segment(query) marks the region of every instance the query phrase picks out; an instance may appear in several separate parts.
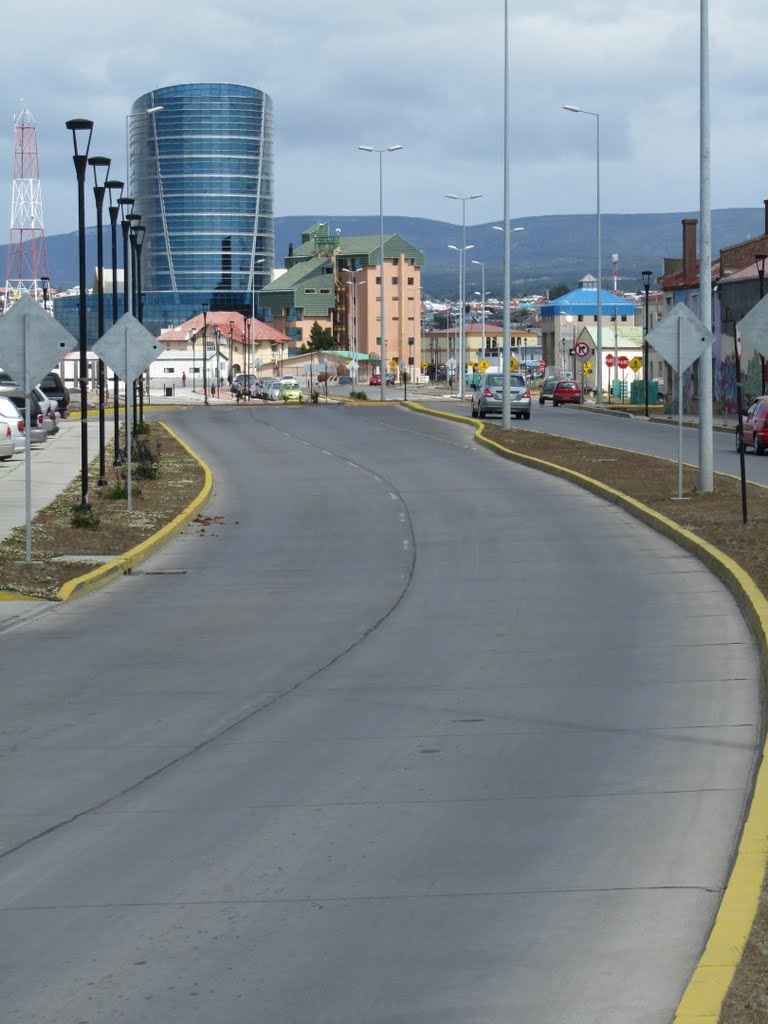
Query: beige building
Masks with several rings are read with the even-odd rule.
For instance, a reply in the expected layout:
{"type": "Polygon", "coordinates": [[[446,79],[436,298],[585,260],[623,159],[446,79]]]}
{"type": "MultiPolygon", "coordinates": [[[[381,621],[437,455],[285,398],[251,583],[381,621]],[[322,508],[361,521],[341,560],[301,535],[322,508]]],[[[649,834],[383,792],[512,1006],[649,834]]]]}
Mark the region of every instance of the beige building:
{"type": "MultiPolygon", "coordinates": [[[[286,258],[286,271],[259,292],[258,305],[273,327],[286,335],[293,351],[309,344],[314,323],[332,332],[334,349],[371,356],[375,365],[380,354],[381,323],[380,236],[345,237],[329,233],[328,223],[320,223],[304,232],[301,245],[286,258]]],[[[423,254],[399,235],[391,234],[384,237],[384,301],[387,368],[416,372],[421,359],[421,270],[424,260],[423,254]]]]}

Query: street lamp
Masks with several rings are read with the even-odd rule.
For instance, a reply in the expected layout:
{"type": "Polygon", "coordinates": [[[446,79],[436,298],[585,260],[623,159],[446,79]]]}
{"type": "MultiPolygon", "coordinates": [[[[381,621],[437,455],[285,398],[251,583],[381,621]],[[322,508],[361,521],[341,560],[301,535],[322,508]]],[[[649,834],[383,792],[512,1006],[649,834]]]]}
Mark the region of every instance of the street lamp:
{"type": "MultiPolygon", "coordinates": [[[[135,306],[139,323],[143,323],[143,305],[141,275],[141,256],[146,228],[141,222],[141,215],[132,213],[129,218],[132,222],[130,236],[133,260],[133,264],[135,268],[135,306]]],[[[143,423],[144,399],[144,377],[143,372],[134,383],[134,394],[138,396],[138,402],[134,402],[134,432],[136,432],[137,421],[143,423]]]]}
{"type": "MultiPolygon", "coordinates": [[[[112,320],[113,324],[117,321],[118,299],[117,270],[117,219],[119,211],[119,203],[124,185],[122,181],[113,179],[105,181],[105,186],[109,193],[109,210],[111,234],[112,293],[112,320]]],[[[113,403],[114,437],[113,465],[118,466],[119,430],[119,376],[114,372],[113,379],[113,403]]]]}
{"type": "Polygon", "coordinates": [[[384,224],[383,201],[383,153],[388,152],[395,152],[403,149],[402,145],[394,145],[383,148],[377,148],[365,145],[359,145],[357,149],[367,152],[377,153],[379,157],[379,200],[380,222],[380,249],[379,256],[380,278],[380,343],[381,351],[380,396],[382,401],[386,401],[386,330],[385,307],[384,268],[384,224]]]}
{"type": "Polygon", "coordinates": [[[648,395],[649,383],[649,345],[648,341],[649,325],[649,295],[650,281],[652,272],[647,270],[641,273],[645,295],[644,312],[644,370],[645,392],[645,416],[648,417],[649,413],[649,399],[648,395]]]}
{"type": "Polygon", "coordinates": [[[481,304],[482,302],[481,315],[482,319],[481,324],[481,347],[482,345],[481,359],[485,360],[486,350],[486,328],[485,305],[486,300],[485,283],[485,263],[481,261],[472,259],[473,265],[479,265],[481,269],[481,304]]]}
{"type": "MultiPolygon", "coordinates": [[[[96,156],[89,158],[88,163],[93,168],[94,178],[94,195],[97,223],[97,268],[98,290],[98,337],[101,338],[105,331],[104,316],[104,291],[103,268],[104,261],[103,244],[103,205],[106,189],[105,182],[108,177],[111,162],[109,158],[96,156]]],[[[106,381],[106,365],[100,357],[98,363],[99,427],[99,475],[97,486],[107,486],[106,469],[105,409],[106,381]]]]}
{"type": "Polygon", "coordinates": [[[81,507],[89,510],[88,491],[88,445],[87,422],[87,314],[86,269],[85,208],[85,181],[88,157],[93,129],[93,122],[85,119],[73,119],[66,122],[66,128],[72,132],[74,151],[73,158],[76,172],[78,189],[79,289],[79,359],[81,414],[81,507]]]}
{"type": "MultiPolygon", "coordinates": [[[[765,265],[768,255],[760,253],[754,256],[756,266],[759,280],[759,299],[762,300],[764,293],[764,287],[765,265]]],[[[761,353],[760,357],[761,367],[761,394],[765,394],[765,358],[761,353]]]]}
{"type": "Polygon", "coordinates": [[[449,243],[448,248],[459,253],[459,319],[458,323],[459,343],[459,398],[464,398],[464,384],[466,357],[465,359],[465,314],[464,275],[465,251],[474,249],[474,245],[459,247],[449,243]]]}
{"type": "Polygon", "coordinates": [[[201,304],[204,324],[203,341],[203,375],[204,397],[204,404],[209,406],[207,383],[207,315],[209,307],[209,303],[205,302],[201,304]]]}
{"type": "Polygon", "coordinates": [[[598,405],[603,405],[602,392],[602,267],[601,250],[602,246],[601,231],[600,186],[600,114],[572,105],[563,105],[563,109],[575,113],[586,114],[595,118],[596,126],[596,208],[597,230],[597,382],[597,392],[596,401],[598,405]]]}
{"type": "Polygon", "coordinates": [[[466,246],[466,202],[482,197],[481,193],[464,196],[452,194],[445,194],[445,197],[462,203],[462,244],[460,252],[460,294],[459,298],[460,314],[459,359],[460,363],[459,398],[463,399],[465,395],[466,332],[465,317],[465,291],[466,287],[465,254],[466,250],[474,246],[466,246]]]}
{"type": "Polygon", "coordinates": [[[350,308],[351,310],[351,339],[353,355],[353,364],[352,371],[353,384],[357,387],[359,366],[358,321],[357,304],[358,306],[357,293],[357,288],[366,286],[366,281],[356,281],[354,276],[358,273],[358,268],[342,268],[341,272],[352,275],[354,277],[347,279],[350,286],[351,298],[350,308]]]}
{"type": "MultiPolygon", "coordinates": [[[[510,241],[512,233],[522,232],[526,229],[521,226],[511,227],[509,220],[508,144],[509,126],[508,103],[507,93],[509,87],[505,85],[505,125],[504,160],[505,164],[504,179],[504,226],[493,225],[493,229],[504,233],[505,248],[503,262],[503,335],[501,361],[502,379],[502,429],[511,429],[511,401],[509,395],[511,384],[510,370],[511,354],[511,252],[514,247],[510,241]]],[[[505,3],[505,82],[508,81],[508,32],[506,27],[508,20],[507,8],[505,3]]]]}

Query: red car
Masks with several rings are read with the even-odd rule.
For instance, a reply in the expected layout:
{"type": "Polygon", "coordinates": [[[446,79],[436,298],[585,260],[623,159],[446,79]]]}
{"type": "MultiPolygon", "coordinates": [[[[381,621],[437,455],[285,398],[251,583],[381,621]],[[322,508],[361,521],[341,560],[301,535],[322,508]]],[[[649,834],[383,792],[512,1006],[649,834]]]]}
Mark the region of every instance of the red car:
{"type": "Polygon", "coordinates": [[[552,395],[552,402],[555,407],[561,404],[572,403],[581,404],[581,389],[579,383],[574,380],[562,380],[557,382],[552,395]]]}
{"type": "Polygon", "coordinates": [[[369,379],[369,386],[381,386],[381,378],[380,374],[372,374],[369,379]]]}
{"type": "MultiPolygon", "coordinates": [[[[754,447],[755,454],[760,455],[764,454],[768,448],[768,396],[760,396],[752,402],[743,417],[743,439],[744,447],[754,447]]],[[[738,431],[737,433],[737,451],[738,449],[738,431]]]]}

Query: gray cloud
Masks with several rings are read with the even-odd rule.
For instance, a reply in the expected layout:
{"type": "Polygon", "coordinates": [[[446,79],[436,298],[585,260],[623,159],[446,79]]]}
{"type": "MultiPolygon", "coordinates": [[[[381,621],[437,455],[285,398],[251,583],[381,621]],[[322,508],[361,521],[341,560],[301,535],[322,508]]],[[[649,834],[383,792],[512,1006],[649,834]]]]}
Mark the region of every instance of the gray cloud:
{"type": "MultiPolygon", "coordinates": [[[[305,0],[282,6],[226,0],[215,9],[197,0],[135,1],[129,18],[86,0],[71,0],[63,14],[36,21],[33,48],[8,49],[0,72],[6,107],[0,145],[0,208],[11,213],[12,117],[25,99],[37,120],[47,230],[49,234],[76,230],[76,190],[66,118],[89,117],[95,121],[93,152],[113,157],[113,175],[124,176],[125,117],[134,98],[158,86],[193,81],[235,81],[265,89],[274,99],[276,126],[276,198],[278,214],[364,214],[378,210],[377,160],[356,150],[357,144],[402,144],[406,149],[386,159],[385,200],[392,213],[458,220],[458,205],[443,198],[445,192],[483,192],[483,198],[468,205],[467,217],[480,223],[500,218],[502,209],[503,0],[430,0],[348,5],[334,11],[305,0]]],[[[635,0],[545,0],[534,6],[510,1],[512,182],[512,216],[589,212],[595,208],[595,120],[562,111],[565,102],[600,112],[603,208],[607,213],[696,209],[698,202],[698,5],[635,0]]],[[[759,206],[768,190],[763,170],[768,159],[768,140],[761,128],[765,103],[764,53],[768,52],[768,10],[750,0],[729,0],[728,5],[710,3],[713,206],[759,206]]]]}

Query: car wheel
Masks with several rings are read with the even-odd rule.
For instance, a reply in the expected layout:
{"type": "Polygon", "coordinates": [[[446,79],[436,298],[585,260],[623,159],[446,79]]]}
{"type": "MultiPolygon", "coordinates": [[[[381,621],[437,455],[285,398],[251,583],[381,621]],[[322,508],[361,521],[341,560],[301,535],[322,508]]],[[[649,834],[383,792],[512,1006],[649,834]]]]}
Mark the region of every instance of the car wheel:
{"type": "Polygon", "coordinates": [[[478,407],[478,416],[481,420],[486,418],[486,412],[482,407],[478,407]]]}
{"type": "Polygon", "coordinates": [[[560,403],[557,401],[553,399],[553,407],[558,407],[560,403]]]}
{"type": "Polygon", "coordinates": [[[472,404],[471,409],[471,414],[472,418],[477,418],[478,413],[474,406],[474,404],[472,404]]]}
{"type": "Polygon", "coordinates": [[[761,442],[755,436],[755,448],[754,446],[755,455],[762,456],[765,454],[765,445],[761,442]]]}
{"type": "Polygon", "coordinates": [[[539,403],[540,405],[544,405],[545,403],[545,398],[540,396],[539,399],[539,403]]]}
{"type": "Polygon", "coordinates": [[[530,420],[531,416],[530,412],[527,412],[523,414],[523,419],[526,420],[530,420]]]}
{"type": "Polygon", "coordinates": [[[741,440],[738,428],[736,428],[735,435],[735,449],[738,454],[741,449],[741,440]]]}

